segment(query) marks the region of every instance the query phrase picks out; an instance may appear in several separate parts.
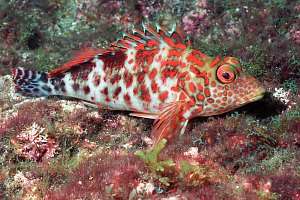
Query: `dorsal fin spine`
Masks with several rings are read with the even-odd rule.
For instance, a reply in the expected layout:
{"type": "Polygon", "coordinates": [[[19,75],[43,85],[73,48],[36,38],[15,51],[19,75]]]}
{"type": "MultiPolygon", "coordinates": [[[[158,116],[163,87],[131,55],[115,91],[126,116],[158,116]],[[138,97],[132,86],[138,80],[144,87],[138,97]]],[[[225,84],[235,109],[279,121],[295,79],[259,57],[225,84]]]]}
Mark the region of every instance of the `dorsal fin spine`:
{"type": "Polygon", "coordinates": [[[137,42],[145,44],[146,42],[144,40],[137,36],[135,36],[131,34],[127,34],[125,37],[129,38],[137,42]]]}
{"type": "Polygon", "coordinates": [[[152,34],[155,38],[156,39],[161,40],[161,36],[151,27],[153,26],[146,24],[148,25],[144,25],[146,26],[146,31],[147,31],[152,34]]]}
{"type": "Polygon", "coordinates": [[[163,39],[165,43],[166,43],[171,47],[175,47],[175,45],[173,41],[170,37],[164,37],[163,39]]]}
{"type": "Polygon", "coordinates": [[[176,29],[176,24],[173,24],[171,30],[170,29],[169,34],[171,37],[174,32],[175,34],[176,29]]]}

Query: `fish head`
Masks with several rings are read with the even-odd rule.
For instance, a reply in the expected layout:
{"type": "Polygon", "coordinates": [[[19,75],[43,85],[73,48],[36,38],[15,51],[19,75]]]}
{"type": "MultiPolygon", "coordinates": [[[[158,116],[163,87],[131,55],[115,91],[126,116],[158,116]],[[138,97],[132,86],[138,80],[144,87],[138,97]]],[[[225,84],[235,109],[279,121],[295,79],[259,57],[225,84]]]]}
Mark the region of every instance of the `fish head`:
{"type": "Polygon", "coordinates": [[[211,75],[209,78],[210,80],[210,84],[209,89],[210,95],[205,99],[203,113],[200,115],[207,116],[221,114],[242,106],[248,103],[256,101],[260,99],[264,96],[265,90],[260,82],[255,78],[247,73],[242,67],[240,63],[237,58],[233,57],[225,57],[218,62],[215,66],[211,67],[208,69],[211,75]]]}

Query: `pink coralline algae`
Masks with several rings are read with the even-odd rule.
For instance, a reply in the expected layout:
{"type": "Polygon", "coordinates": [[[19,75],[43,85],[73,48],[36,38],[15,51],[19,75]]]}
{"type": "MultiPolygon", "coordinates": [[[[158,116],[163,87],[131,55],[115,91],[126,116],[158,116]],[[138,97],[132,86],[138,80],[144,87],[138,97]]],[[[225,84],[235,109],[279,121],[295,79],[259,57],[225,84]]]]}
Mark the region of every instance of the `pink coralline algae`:
{"type": "Polygon", "coordinates": [[[208,12],[207,11],[207,2],[204,0],[200,1],[199,0],[197,4],[196,5],[196,9],[189,12],[184,16],[182,20],[183,24],[183,28],[186,33],[189,34],[199,34],[202,32],[201,29],[203,25],[204,27],[207,23],[208,12]]]}
{"type": "Polygon", "coordinates": [[[33,123],[32,126],[23,131],[14,138],[11,141],[15,148],[18,155],[27,159],[37,161],[41,161],[53,157],[58,148],[58,144],[57,144],[55,139],[48,136],[44,133],[44,128],[40,127],[35,123],[33,123]]]}
{"type": "Polygon", "coordinates": [[[139,0],[137,3],[137,8],[145,18],[149,18],[149,16],[153,15],[155,13],[159,12],[160,8],[161,10],[161,5],[159,3],[155,2],[145,1],[139,0]]]}
{"type": "Polygon", "coordinates": [[[291,38],[294,42],[295,41],[296,44],[300,44],[300,30],[292,30],[290,31],[291,37],[291,38]]]}

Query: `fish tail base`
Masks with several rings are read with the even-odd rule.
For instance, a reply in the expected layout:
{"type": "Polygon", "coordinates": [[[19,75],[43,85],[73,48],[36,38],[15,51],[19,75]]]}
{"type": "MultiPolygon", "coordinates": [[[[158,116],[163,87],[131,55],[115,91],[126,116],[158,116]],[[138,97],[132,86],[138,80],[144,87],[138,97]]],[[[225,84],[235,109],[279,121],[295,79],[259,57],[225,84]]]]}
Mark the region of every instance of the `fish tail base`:
{"type": "Polygon", "coordinates": [[[38,97],[43,96],[56,95],[55,92],[51,86],[50,80],[47,73],[43,72],[33,71],[35,70],[30,70],[19,67],[20,68],[15,68],[11,70],[13,78],[13,80],[15,84],[15,88],[16,92],[26,96],[38,97]]]}

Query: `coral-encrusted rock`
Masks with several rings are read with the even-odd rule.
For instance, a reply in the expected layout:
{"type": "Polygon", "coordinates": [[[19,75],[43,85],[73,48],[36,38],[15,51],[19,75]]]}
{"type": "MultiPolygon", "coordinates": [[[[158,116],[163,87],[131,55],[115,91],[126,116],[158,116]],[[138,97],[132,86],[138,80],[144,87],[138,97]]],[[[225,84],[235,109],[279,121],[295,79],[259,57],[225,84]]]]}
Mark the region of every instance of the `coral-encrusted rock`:
{"type": "Polygon", "coordinates": [[[0,112],[1,112],[11,106],[12,103],[16,103],[26,99],[26,98],[19,95],[15,93],[13,80],[12,77],[13,76],[8,75],[0,77],[0,112]]]}
{"type": "Polygon", "coordinates": [[[5,184],[6,188],[10,191],[14,191],[14,193],[17,189],[21,190],[19,191],[21,198],[18,199],[28,200],[39,199],[43,199],[41,195],[41,191],[39,190],[39,186],[41,183],[41,178],[37,177],[35,177],[32,173],[28,172],[17,171],[17,172],[14,176],[12,181],[10,182],[6,182],[5,184]]]}
{"type": "Polygon", "coordinates": [[[55,138],[51,137],[48,136],[45,132],[45,128],[40,127],[40,126],[35,123],[33,123],[33,124],[24,131],[23,131],[14,138],[11,141],[15,148],[17,154],[27,159],[37,161],[41,161],[44,159],[48,159],[54,156],[55,153],[58,149],[58,145],[55,138]]]}

